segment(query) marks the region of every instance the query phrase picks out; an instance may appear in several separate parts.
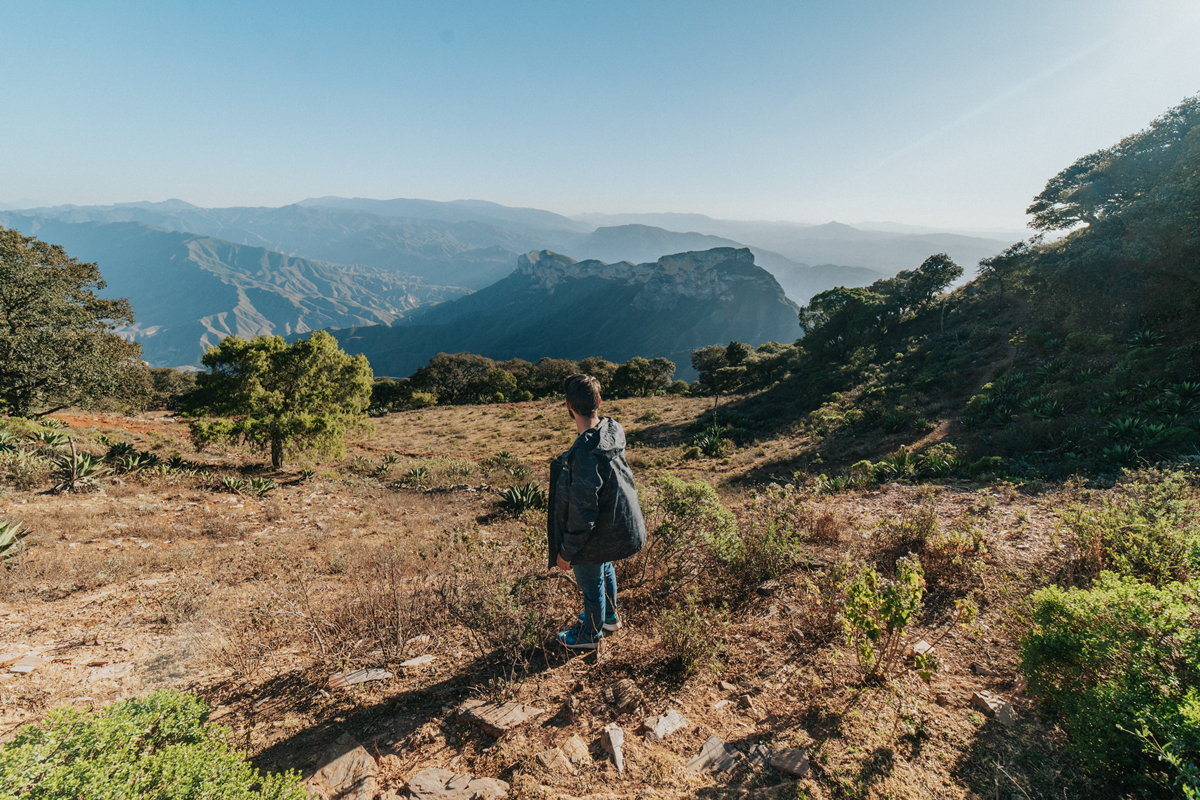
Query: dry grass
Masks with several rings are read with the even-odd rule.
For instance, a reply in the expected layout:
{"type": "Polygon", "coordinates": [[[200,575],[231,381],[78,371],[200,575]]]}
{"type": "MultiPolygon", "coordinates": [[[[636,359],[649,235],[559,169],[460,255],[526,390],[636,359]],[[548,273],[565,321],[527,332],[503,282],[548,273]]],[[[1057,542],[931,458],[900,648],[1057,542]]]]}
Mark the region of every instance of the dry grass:
{"type": "MultiPolygon", "coordinates": [[[[797,531],[812,564],[788,572],[764,594],[751,591],[727,606],[730,623],[716,638],[721,677],[738,688],[724,691],[704,669],[685,675],[662,647],[661,609],[673,605],[622,564],[621,630],[599,657],[573,658],[551,644],[551,634],[570,624],[580,604],[569,576],[545,573],[543,520],[535,513],[519,518],[497,514],[495,495],[477,487],[546,479],[546,462],[569,445],[574,432],[557,402],[431,409],[376,419],[374,434],[350,445],[345,462],[312,465],[318,477],[303,481],[297,467],[272,476],[281,487],[263,500],[211,491],[195,476],[132,476],[100,495],[55,497],[9,488],[4,512],[34,529],[28,552],[0,576],[0,635],[62,659],[0,685],[0,736],[9,737],[17,724],[85,695],[97,704],[167,686],[197,690],[217,705],[215,715],[265,767],[313,769],[327,744],[345,729],[372,748],[389,787],[426,765],[505,777],[519,797],[580,797],[599,792],[618,798],[716,796],[712,778],[690,775],[682,766],[712,733],[745,749],[756,743],[808,747],[815,773],[796,785],[774,771],[743,768],[724,780],[731,792],[780,784],[794,797],[967,797],[970,792],[1037,797],[1105,795],[1074,770],[1060,739],[1012,689],[1024,600],[1061,558],[1052,541],[1055,498],[1034,497],[1004,488],[947,490],[935,496],[934,515],[942,530],[964,519],[983,530],[988,542],[983,634],[952,636],[939,645],[943,667],[929,687],[907,673],[885,687],[861,687],[841,633],[836,608],[846,577],[872,553],[882,527],[922,512],[923,495],[910,486],[832,497],[745,484],[744,479],[788,458],[797,440],[784,437],[747,444],[723,460],[680,461],[693,422],[712,402],[704,399],[654,398],[608,404],[626,425],[641,486],[659,469],[712,482],[742,524],[776,519],[797,531]],[[602,756],[570,775],[547,773],[534,756],[575,733],[592,743],[600,727],[615,720],[627,730],[627,773],[620,776],[602,756]],[[473,696],[523,700],[555,712],[495,743],[443,710],[473,696]],[[981,687],[1006,694],[1018,709],[1020,724],[1007,730],[969,708],[970,692],[981,687]],[[689,725],[662,744],[647,744],[634,734],[641,719],[675,707],[689,725]],[[646,695],[640,711],[620,717],[598,697],[601,688],[631,677],[646,695]],[[387,667],[394,678],[338,691],[325,686],[330,673],[360,667],[387,667]],[[128,675],[87,684],[89,659],[132,664],[128,675]],[[402,475],[424,467],[427,487],[467,484],[475,490],[424,491],[402,475]],[[401,668],[401,661],[426,653],[436,660],[421,669],[401,668]],[[988,666],[995,677],[975,676],[972,661],[988,666]],[[577,707],[574,719],[556,710],[577,707]]],[[[201,457],[210,470],[249,471],[259,458],[234,450],[201,457]]],[[[132,433],[144,446],[181,440],[176,423],[150,421],[132,433]]],[[[914,640],[937,630],[944,617],[936,606],[909,635],[914,640]]],[[[94,429],[117,435],[120,418],[105,418],[94,429]]]]}

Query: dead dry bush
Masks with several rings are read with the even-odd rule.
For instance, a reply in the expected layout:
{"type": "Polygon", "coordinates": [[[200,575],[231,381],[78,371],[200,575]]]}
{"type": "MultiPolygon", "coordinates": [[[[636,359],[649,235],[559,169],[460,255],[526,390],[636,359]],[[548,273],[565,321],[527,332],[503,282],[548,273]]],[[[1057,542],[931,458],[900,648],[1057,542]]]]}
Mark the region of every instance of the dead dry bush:
{"type": "Polygon", "coordinates": [[[947,525],[939,523],[935,495],[926,491],[917,505],[897,517],[881,519],[873,540],[873,555],[883,570],[890,571],[897,560],[911,553],[918,556],[922,564],[927,591],[932,594],[963,595],[979,587],[986,567],[983,558],[987,551],[984,531],[964,515],[947,525]]]}
{"type": "Polygon", "coordinates": [[[212,589],[210,582],[202,577],[194,574],[186,574],[179,578],[177,583],[156,597],[160,613],[160,622],[169,625],[174,625],[195,620],[206,604],[212,589]]]}
{"type": "Polygon", "coordinates": [[[202,511],[199,516],[199,532],[204,537],[217,540],[230,540],[238,538],[241,528],[238,522],[228,516],[217,511],[202,511]]]}

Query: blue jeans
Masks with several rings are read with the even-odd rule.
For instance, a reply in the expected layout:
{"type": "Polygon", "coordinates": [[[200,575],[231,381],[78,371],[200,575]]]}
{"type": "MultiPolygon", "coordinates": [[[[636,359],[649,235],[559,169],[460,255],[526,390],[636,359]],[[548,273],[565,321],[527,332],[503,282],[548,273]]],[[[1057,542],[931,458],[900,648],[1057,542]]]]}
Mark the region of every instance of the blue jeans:
{"type": "Polygon", "coordinates": [[[586,617],[583,627],[583,634],[594,638],[601,629],[606,616],[615,615],[617,590],[615,571],[611,562],[597,565],[589,564],[573,564],[572,568],[579,588],[583,596],[584,610],[586,617]]]}

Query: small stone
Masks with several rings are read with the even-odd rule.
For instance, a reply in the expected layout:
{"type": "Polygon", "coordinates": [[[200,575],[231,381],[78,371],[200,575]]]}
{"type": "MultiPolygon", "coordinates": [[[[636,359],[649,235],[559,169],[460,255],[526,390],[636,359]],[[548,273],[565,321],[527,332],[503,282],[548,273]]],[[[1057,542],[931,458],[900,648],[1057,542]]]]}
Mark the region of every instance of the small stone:
{"type": "Polygon", "coordinates": [[[1000,697],[990,692],[984,691],[977,691],[972,694],[971,705],[989,716],[995,716],[1000,706],[1005,703],[1000,697]]]}
{"type": "Polygon", "coordinates": [[[774,594],[780,589],[781,585],[778,580],[769,580],[759,584],[756,588],[756,592],[762,596],[769,596],[774,594]]]}
{"type": "Polygon", "coordinates": [[[801,778],[805,777],[809,771],[809,761],[806,751],[800,748],[788,748],[772,754],[769,762],[771,767],[785,773],[801,778]]]}
{"type": "Polygon", "coordinates": [[[427,768],[409,778],[406,788],[412,800],[499,800],[508,796],[509,784],[498,779],[459,775],[447,770],[435,768],[427,768]]]}
{"type": "Polygon", "coordinates": [[[753,717],[758,718],[762,716],[754,701],[753,697],[749,694],[744,694],[739,699],[739,703],[741,707],[749,711],[753,717]]]}
{"type": "Polygon", "coordinates": [[[1010,703],[1004,702],[1000,706],[996,713],[996,718],[998,722],[1006,727],[1011,727],[1015,725],[1017,721],[1017,717],[1015,709],[1010,703]]]}
{"type": "Polygon", "coordinates": [[[436,660],[436,656],[431,654],[426,654],[421,656],[404,661],[399,665],[403,668],[408,669],[418,669],[423,666],[431,663],[436,660]]]}
{"type": "Polygon", "coordinates": [[[601,736],[601,747],[611,755],[619,773],[623,774],[624,768],[623,750],[624,732],[617,724],[610,724],[603,729],[601,736]]]}
{"type": "Polygon", "coordinates": [[[563,752],[560,748],[555,747],[548,750],[538,753],[536,757],[538,760],[548,771],[556,773],[561,772],[569,772],[573,773],[575,771],[563,752]]]}
{"type": "Polygon", "coordinates": [[[100,667],[91,672],[84,678],[84,682],[91,682],[108,679],[113,679],[121,677],[132,671],[134,665],[129,662],[119,662],[117,663],[111,663],[100,667]]]}
{"type": "Polygon", "coordinates": [[[735,685],[726,681],[719,681],[718,687],[721,691],[730,692],[734,692],[738,691],[738,687],[735,685]]]}
{"type": "Polygon", "coordinates": [[[677,709],[669,709],[666,713],[657,717],[649,718],[644,721],[643,726],[647,730],[646,739],[652,742],[660,742],[668,736],[686,725],[686,720],[677,709]]]}
{"type": "Polygon", "coordinates": [[[952,695],[948,692],[942,691],[936,694],[935,701],[939,706],[948,707],[952,701],[952,695]]]}
{"type": "Polygon", "coordinates": [[[589,750],[585,742],[577,735],[573,735],[560,744],[560,748],[568,760],[572,764],[580,764],[589,754],[589,750]]]}
{"type": "Polygon", "coordinates": [[[911,646],[911,651],[914,656],[924,655],[929,653],[935,648],[925,640],[921,640],[911,646]]]}
{"type": "Polygon", "coordinates": [[[631,711],[639,705],[643,696],[641,691],[631,679],[626,678],[619,681],[604,690],[604,699],[609,703],[615,705],[619,713],[625,713],[631,711]]]}
{"type": "Polygon", "coordinates": [[[347,672],[341,672],[331,675],[327,682],[328,688],[345,688],[351,685],[365,682],[385,680],[392,678],[393,674],[387,670],[379,669],[360,669],[347,672]]]}
{"type": "Polygon", "coordinates": [[[722,699],[713,705],[714,710],[719,710],[722,708],[731,704],[731,701],[727,699],[722,699]]]}
{"type": "Polygon", "coordinates": [[[980,677],[994,677],[998,676],[998,673],[991,669],[981,664],[975,662],[971,664],[971,668],[974,674],[980,677]]]}
{"type": "Polygon", "coordinates": [[[458,712],[459,717],[479,726],[493,736],[500,737],[509,731],[521,726],[545,712],[545,710],[517,702],[496,703],[479,700],[468,700],[459,707],[458,712]]]}
{"type": "Polygon", "coordinates": [[[687,765],[688,769],[697,772],[716,771],[727,772],[733,769],[744,756],[717,736],[710,736],[706,741],[700,751],[687,765]]]}
{"type": "Polygon", "coordinates": [[[324,766],[305,783],[310,797],[322,800],[373,800],[378,793],[377,776],[377,767],[374,760],[366,750],[348,734],[343,734],[324,753],[324,766]]]}

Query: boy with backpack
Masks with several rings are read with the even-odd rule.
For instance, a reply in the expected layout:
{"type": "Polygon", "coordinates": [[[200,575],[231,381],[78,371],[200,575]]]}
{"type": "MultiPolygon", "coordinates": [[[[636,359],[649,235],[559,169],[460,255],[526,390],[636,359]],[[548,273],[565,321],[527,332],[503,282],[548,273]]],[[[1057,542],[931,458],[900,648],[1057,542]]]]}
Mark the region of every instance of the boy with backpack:
{"type": "Polygon", "coordinates": [[[618,421],[599,417],[600,383],[591,375],[577,374],[564,381],[567,411],[576,423],[578,436],[569,450],[551,463],[548,527],[550,567],[573,570],[585,607],[575,627],[557,634],[559,642],[571,649],[596,649],[606,630],[611,633],[622,626],[617,610],[616,574],[612,563],[640,552],[647,538],[631,471],[625,457],[625,435],[618,421]]]}

